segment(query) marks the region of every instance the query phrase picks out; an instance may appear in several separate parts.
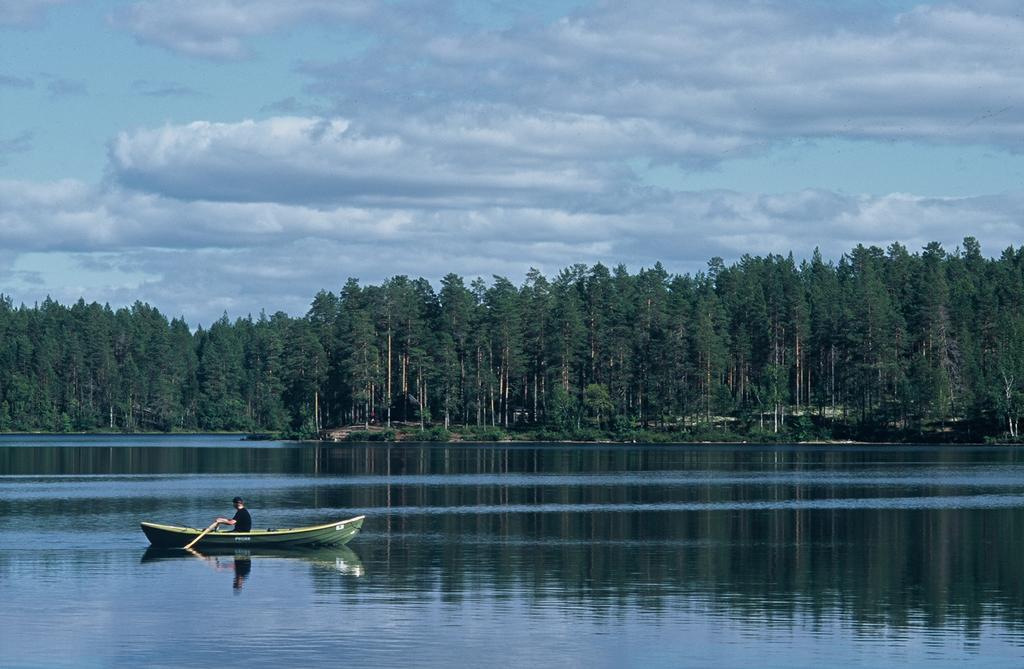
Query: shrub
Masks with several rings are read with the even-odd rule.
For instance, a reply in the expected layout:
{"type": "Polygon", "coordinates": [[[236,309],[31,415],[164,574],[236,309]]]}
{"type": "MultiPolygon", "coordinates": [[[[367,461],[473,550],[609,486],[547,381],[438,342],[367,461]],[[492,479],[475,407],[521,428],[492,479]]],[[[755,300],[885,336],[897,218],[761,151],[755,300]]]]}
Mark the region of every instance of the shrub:
{"type": "Polygon", "coordinates": [[[501,428],[493,426],[469,426],[463,432],[463,439],[471,441],[502,441],[508,439],[508,435],[501,428]]]}
{"type": "Polygon", "coordinates": [[[353,431],[348,433],[346,440],[359,442],[364,441],[395,441],[396,437],[396,432],[392,428],[380,431],[353,431]]]}
{"type": "Polygon", "coordinates": [[[411,438],[416,441],[437,442],[446,442],[450,441],[451,433],[443,427],[438,426],[427,429],[418,431],[412,434],[411,438]]]}

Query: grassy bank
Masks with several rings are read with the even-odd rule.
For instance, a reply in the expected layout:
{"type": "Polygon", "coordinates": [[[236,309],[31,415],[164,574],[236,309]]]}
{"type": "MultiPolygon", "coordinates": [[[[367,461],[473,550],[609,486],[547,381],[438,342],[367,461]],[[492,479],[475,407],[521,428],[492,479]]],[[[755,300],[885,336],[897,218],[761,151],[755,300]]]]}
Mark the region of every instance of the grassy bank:
{"type": "MultiPolygon", "coordinates": [[[[902,430],[847,430],[837,431],[822,429],[807,421],[797,422],[778,431],[751,429],[746,430],[717,427],[662,428],[620,425],[618,429],[584,426],[578,429],[564,430],[549,426],[512,427],[488,426],[429,426],[422,430],[418,423],[393,423],[391,428],[377,425],[344,427],[324,431],[320,438],[327,441],[342,442],[520,442],[543,443],[642,443],[665,444],[673,443],[846,444],[851,443],[866,444],[921,443],[938,444],[1024,444],[1024,438],[1011,439],[1006,435],[990,435],[980,434],[963,425],[930,427],[926,429],[902,430]]],[[[236,436],[241,440],[252,441],[283,440],[316,440],[318,435],[292,432],[264,432],[258,433],[195,431],[140,431],[94,430],[81,432],[6,431],[0,434],[14,436],[116,436],[205,435],[236,436]]]]}
{"type": "Polygon", "coordinates": [[[393,424],[391,428],[371,425],[370,430],[357,426],[327,432],[323,437],[335,441],[508,442],[666,443],[816,443],[825,444],[848,443],[928,443],[937,444],[1022,443],[1022,441],[997,436],[980,434],[966,425],[930,427],[926,429],[891,430],[869,429],[835,431],[818,427],[812,421],[797,421],[778,431],[755,429],[734,429],[719,427],[660,428],[636,426],[621,426],[617,429],[589,426],[568,430],[545,426],[503,428],[498,426],[453,426],[448,429],[438,426],[421,429],[418,424],[393,424]]]}

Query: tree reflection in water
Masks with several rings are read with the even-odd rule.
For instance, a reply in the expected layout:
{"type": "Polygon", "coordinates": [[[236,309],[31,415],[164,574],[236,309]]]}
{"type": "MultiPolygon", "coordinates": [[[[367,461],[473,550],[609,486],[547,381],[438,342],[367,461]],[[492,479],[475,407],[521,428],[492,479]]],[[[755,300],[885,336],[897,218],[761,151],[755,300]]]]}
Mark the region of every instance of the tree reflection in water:
{"type": "Polygon", "coordinates": [[[604,611],[624,602],[655,610],[697,596],[737,615],[843,614],[859,624],[905,625],[911,619],[937,626],[958,620],[970,628],[991,617],[1020,628],[1024,616],[1024,448],[708,446],[343,444],[314,448],[124,448],[0,448],[0,468],[10,475],[84,475],[71,494],[0,498],[0,512],[13,523],[35,524],[40,518],[113,519],[155,516],[184,521],[204,499],[182,500],[180,475],[204,474],[203,487],[258,481],[261,511],[271,523],[364,512],[369,522],[356,542],[370,573],[386,573],[389,587],[426,592],[435,587],[452,600],[482,592],[530,592],[536,601],[563,599],[604,611]],[[170,479],[141,480],[139,475],[172,474],[170,479]],[[95,476],[126,477],[107,482],[95,476]]]}

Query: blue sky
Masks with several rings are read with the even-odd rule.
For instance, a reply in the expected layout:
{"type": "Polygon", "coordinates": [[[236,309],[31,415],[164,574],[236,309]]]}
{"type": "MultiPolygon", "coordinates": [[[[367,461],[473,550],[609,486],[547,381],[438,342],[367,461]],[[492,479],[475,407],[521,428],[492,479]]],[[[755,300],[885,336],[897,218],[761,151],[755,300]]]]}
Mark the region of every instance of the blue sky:
{"type": "Polygon", "coordinates": [[[301,315],[317,289],[338,289],[350,275],[372,283],[398,273],[437,279],[451,270],[467,276],[505,274],[518,283],[530,266],[550,273],[575,262],[625,263],[634,270],[661,260],[671,271],[699,271],[711,256],[821,251],[834,259],[855,244],[905,243],[913,249],[935,239],[952,251],[965,235],[976,236],[990,255],[1021,242],[1024,202],[1024,19],[1018,3],[1001,0],[969,2],[721,0],[678,2],[334,0],[0,0],[0,292],[29,303],[46,297],[128,304],[139,298],[193,323],[278,309],[301,315]]]}

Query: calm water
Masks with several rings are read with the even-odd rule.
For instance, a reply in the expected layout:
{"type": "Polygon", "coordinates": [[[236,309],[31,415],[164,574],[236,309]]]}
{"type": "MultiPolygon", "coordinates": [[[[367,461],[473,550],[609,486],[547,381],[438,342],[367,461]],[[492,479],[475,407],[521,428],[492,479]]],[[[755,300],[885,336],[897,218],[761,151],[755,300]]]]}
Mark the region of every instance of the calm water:
{"type": "Polygon", "coordinates": [[[2,437],[0,441],[0,665],[5,667],[358,666],[746,667],[1017,666],[1024,664],[1024,450],[1011,448],[845,447],[334,445],[247,443],[228,437],[2,437]],[[347,548],[292,554],[250,554],[178,557],[147,552],[140,519],[204,526],[216,515],[230,513],[230,498],[245,495],[257,527],[287,527],[367,514],[363,531],[347,548]]]}

